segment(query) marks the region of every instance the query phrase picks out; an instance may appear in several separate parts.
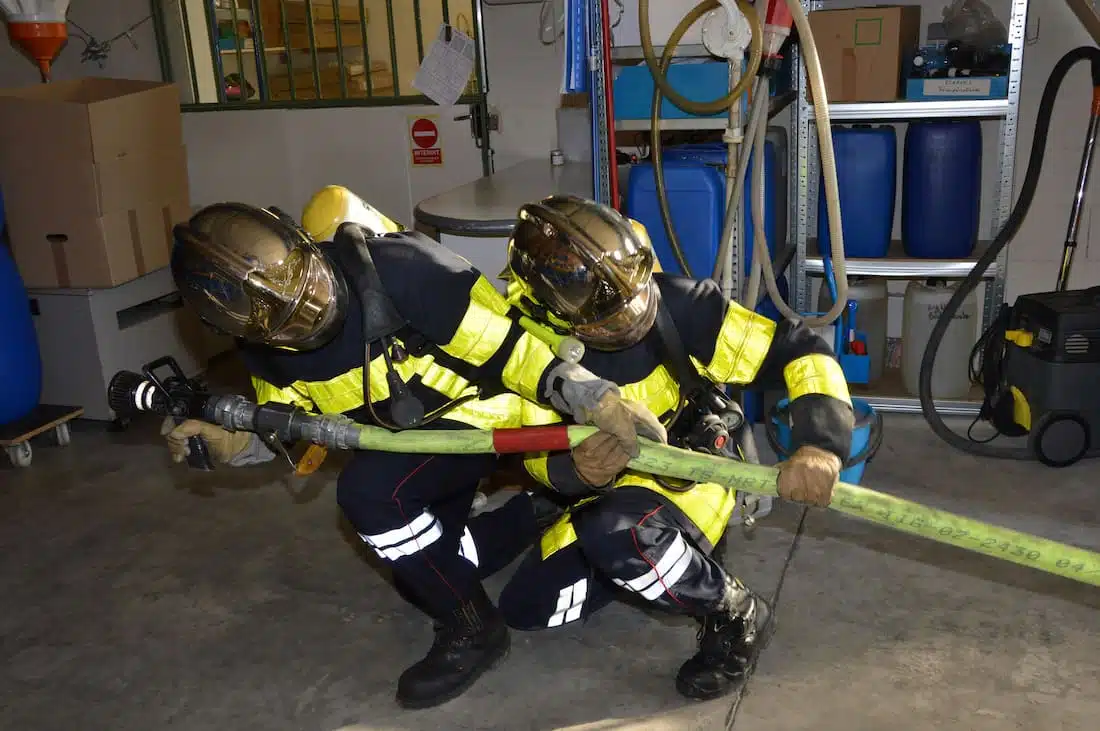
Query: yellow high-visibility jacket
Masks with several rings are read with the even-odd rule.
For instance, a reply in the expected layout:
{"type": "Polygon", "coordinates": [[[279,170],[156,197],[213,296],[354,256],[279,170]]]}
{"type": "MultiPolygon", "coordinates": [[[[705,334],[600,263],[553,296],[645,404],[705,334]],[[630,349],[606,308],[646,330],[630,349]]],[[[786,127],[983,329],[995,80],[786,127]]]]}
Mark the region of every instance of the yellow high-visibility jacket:
{"type": "MultiPolygon", "coordinates": [[[[367,240],[381,281],[395,307],[408,324],[395,338],[404,353],[395,358],[394,367],[429,414],[463,396],[479,396],[446,411],[445,417],[427,428],[456,428],[456,424],[485,429],[518,425],[522,400],[548,405],[544,387],[547,373],[560,363],[547,344],[509,318],[509,305],[503,296],[467,261],[419,233],[400,233],[367,240]]],[[[364,399],[363,368],[368,356],[363,333],[363,316],[358,296],[350,286],[346,321],[335,339],[315,350],[296,351],[246,344],[240,346],[245,365],[251,373],[258,403],[272,402],[290,404],[321,413],[342,413],[367,424],[374,421],[364,399]]],[[[378,345],[369,353],[369,398],[374,410],[386,420],[390,399],[385,363],[378,345]]]]}
{"type": "MultiPolygon", "coordinates": [[[[808,443],[833,452],[843,460],[849,456],[853,423],[851,401],[844,373],[827,343],[811,329],[791,321],[775,322],[726,299],[714,282],[658,273],[653,277],[693,365],[704,378],[714,383],[772,389],[786,387],[790,406],[794,449],[808,443]]],[[[668,424],[681,402],[681,386],[665,363],[656,327],[641,342],[626,350],[607,352],[588,349],[580,364],[598,376],[619,384],[624,398],[640,402],[668,424]]],[[[702,545],[714,545],[721,536],[736,505],[736,494],[717,484],[699,484],[685,493],[664,488],[649,475],[628,471],[614,480],[613,487],[635,486],[647,488],[684,512],[697,529],[693,538],[702,545]]],[[[528,472],[541,483],[572,497],[591,495],[591,489],[576,475],[569,452],[532,454],[524,460],[528,472]]],[[[542,552],[546,556],[577,539],[568,512],[542,538],[542,552]]],[[[523,403],[522,425],[542,425],[559,422],[563,417],[537,403],[523,403]]],[[[574,508],[595,498],[583,497],[574,508]]]]}

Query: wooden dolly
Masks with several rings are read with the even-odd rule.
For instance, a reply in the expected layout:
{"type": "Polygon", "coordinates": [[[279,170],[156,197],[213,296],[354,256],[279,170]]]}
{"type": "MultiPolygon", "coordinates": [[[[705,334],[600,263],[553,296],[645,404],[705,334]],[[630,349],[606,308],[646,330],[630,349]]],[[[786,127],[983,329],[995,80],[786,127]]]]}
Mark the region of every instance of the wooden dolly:
{"type": "Polygon", "coordinates": [[[84,411],[83,407],[78,407],[42,404],[25,417],[15,422],[0,426],[0,447],[3,447],[13,465],[17,467],[30,467],[33,455],[30,440],[34,437],[53,429],[58,446],[68,446],[71,440],[70,421],[83,415],[84,411]]]}

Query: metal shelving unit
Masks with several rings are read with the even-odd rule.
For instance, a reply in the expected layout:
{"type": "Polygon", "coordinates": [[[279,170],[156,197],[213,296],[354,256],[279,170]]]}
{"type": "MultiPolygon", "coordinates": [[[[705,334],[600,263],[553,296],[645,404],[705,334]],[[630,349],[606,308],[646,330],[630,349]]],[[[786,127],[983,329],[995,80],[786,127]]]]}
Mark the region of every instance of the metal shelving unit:
{"type": "MultiPolygon", "coordinates": [[[[999,169],[994,184],[994,203],[987,234],[993,239],[1007,218],[1012,207],[1017,126],[1027,13],[1029,0],[1012,0],[1007,40],[1012,46],[1007,99],[917,102],[905,101],[881,103],[840,103],[828,105],[832,122],[907,122],[932,119],[973,118],[999,120],[999,169]]],[[[796,310],[811,311],[809,275],[823,273],[822,258],[809,255],[808,250],[816,224],[817,185],[819,174],[814,111],[807,99],[808,80],[801,59],[796,59],[796,100],[792,117],[792,135],[795,139],[790,172],[792,184],[790,237],[796,248],[791,267],[796,310]]],[[[847,262],[848,274],[905,279],[934,277],[959,278],[970,272],[987,242],[982,242],[973,256],[963,260],[917,260],[900,255],[895,249],[884,259],[854,259],[847,262]]],[[[866,399],[879,411],[915,413],[920,411],[919,399],[905,393],[895,373],[869,388],[853,387],[853,394],[866,399]]],[[[1006,255],[1003,251],[986,275],[982,329],[987,327],[1003,301],[1006,270],[1006,255]]],[[[936,402],[937,408],[943,414],[977,414],[982,398],[975,392],[970,400],[936,402]]],[[[801,0],[807,13],[824,8],[823,0],[801,0]]]]}

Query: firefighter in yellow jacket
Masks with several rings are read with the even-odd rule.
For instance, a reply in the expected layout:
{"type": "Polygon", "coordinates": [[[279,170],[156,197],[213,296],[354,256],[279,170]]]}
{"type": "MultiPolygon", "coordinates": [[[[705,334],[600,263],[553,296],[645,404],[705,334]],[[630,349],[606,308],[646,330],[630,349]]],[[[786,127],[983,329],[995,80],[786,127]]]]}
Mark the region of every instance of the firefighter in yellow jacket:
{"type": "MultiPolygon", "coordinates": [[[[736,410],[714,385],[737,384],[761,388],[787,387],[795,452],[782,466],[777,489],[783,499],[826,506],[852,442],[853,413],[845,379],[825,340],[803,325],[788,321],[776,323],[725,299],[714,282],[651,272],[655,261],[644,229],[605,206],[571,196],[556,196],[522,207],[508,252],[515,305],[542,322],[581,340],[587,349],[580,363],[595,374],[619,384],[625,397],[643,403],[666,422],[670,444],[730,455],[736,442],[736,410]]],[[[660,480],[651,475],[624,470],[629,456],[614,439],[597,433],[570,452],[531,455],[526,464],[534,478],[575,502],[565,515],[547,530],[502,593],[499,604],[510,627],[526,630],[551,628],[586,618],[624,590],[669,611],[692,615],[702,624],[698,652],[680,668],[675,685],[684,696],[707,700],[737,689],[771,630],[770,605],[724,569],[711,553],[725,532],[737,502],[734,493],[718,485],[660,480]]],[[[531,402],[524,404],[525,425],[559,422],[559,415],[531,402]]],[[[472,532],[475,545],[487,534],[490,515],[472,532]]]]}
{"type": "MultiPolygon", "coordinates": [[[[624,450],[637,450],[637,431],[662,439],[664,431],[653,415],[622,400],[615,384],[556,357],[543,341],[526,332],[507,316],[509,308],[501,294],[470,264],[424,235],[405,231],[342,188],[326,188],[311,203],[302,219],[323,243],[319,245],[293,219],[277,210],[230,203],[208,206],[175,228],[171,267],[181,296],[208,324],[238,339],[241,357],[252,375],[258,401],[288,404],[391,428],[489,428],[514,424],[519,397],[598,427],[624,450]]],[[[429,707],[459,695],[508,650],[509,636],[501,615],[482,589],[477,558],[471,555],[467,520],[478,483],[495,468],[493,455],[426,455],[361,451],[354,454],[338,477],[337,500],[355,530],[392,570],[400,592],[435,621],[435,642],[425,657],[400,675],[396,699],[406,707],[429,707]]],[[[218,462],[235,466],[270,460],[275,453],[253,433],[228,431],[196,420],[165,430],[175,460],[184,459],[188,437],[201,436],[218,462]]],[[[515,531],[497,531],[497,541],[524,535],[518,523],[515,531]]]]}

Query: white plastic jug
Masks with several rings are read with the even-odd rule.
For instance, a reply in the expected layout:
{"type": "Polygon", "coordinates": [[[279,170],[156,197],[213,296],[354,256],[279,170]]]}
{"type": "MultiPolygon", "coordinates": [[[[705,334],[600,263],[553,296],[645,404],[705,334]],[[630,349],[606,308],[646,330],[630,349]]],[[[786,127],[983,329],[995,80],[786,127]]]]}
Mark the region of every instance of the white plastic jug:
{"type": "MultiPolygon", "coordinates": [[[[948,284],[945,280],[911,281],[905,292],[902,343],[902,374],[905,387],[910,395],[919,397],[919,378],[921,362],[932,331],[956,289],[957,283],[948,284]]],[[[968,396],[971,386],[969,370],[970,355],[978,337],[977,304],[973,291],[963,301],[947,329],[939,348],[932,374],[932,397],[936,399],[962,399],[968,396]]]]}
{"type": "MultiPolygon", "coordinates": [[[[849,277],[848,299],[858,302],[855,318],[855,329],[864,333],[867,337],[867,353],[870,358],[869,367],[869,379],[873,382],[881,377],[885,366],[887,345],[888,295],[886,279],[867,277],[849,277]]],[[[818,311],[824,313],[829,311],[833,303],[827,284],[823,279],[818,298],[818,311]]],[[[831,326],[826,337],[832,347],[835,340],[835,329],[831,326]]]]}

